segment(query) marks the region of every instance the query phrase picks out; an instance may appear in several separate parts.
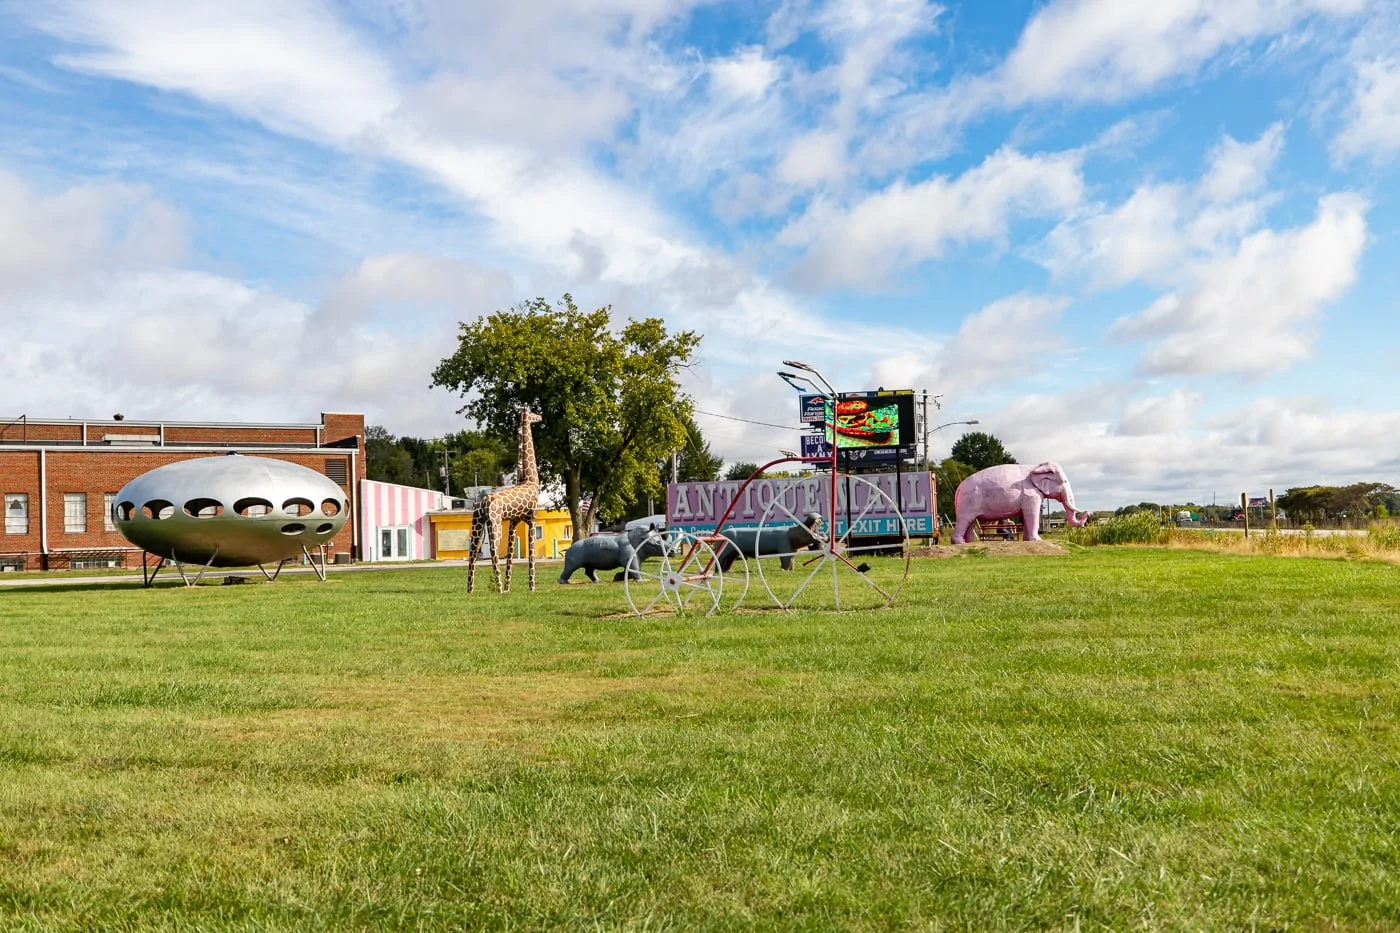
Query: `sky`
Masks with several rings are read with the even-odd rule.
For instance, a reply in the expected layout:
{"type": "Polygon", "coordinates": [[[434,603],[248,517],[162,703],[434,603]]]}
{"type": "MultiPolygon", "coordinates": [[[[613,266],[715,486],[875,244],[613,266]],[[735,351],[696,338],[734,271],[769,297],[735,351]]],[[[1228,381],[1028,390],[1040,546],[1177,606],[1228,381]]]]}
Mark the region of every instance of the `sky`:
{"type": "MultiPolygon", "coordinates": [[[[700,411],[699,422],[715,450],[730,460],[764,461],[796,446],[797,399],[775,375],[785,358],[815,363],[840,389],[911,388],[942,396],[933,423],[977,420],[1023,462],[1060,461],[1088,509],[1141,501],[1231,501],[1242,491],[1369,479],[1400,484],[1400,379],[1395,325],[1400,304],[1400,7],[1391,0],[993,0],[939,3],[922,0],[239,0],[0,0],[0,416],[307,421],[324,411],[360,411],[395,434],[434,436],[463,427],[458,397],[429,386],[432,367],[455,349],[458,324],[536,296],[611,307],[616,318],[655,316],[705,337],[685,384],[700,411]]],[[[932,434],[932,455],[943,457],[964,428],[955,424],[932,434]]]]}

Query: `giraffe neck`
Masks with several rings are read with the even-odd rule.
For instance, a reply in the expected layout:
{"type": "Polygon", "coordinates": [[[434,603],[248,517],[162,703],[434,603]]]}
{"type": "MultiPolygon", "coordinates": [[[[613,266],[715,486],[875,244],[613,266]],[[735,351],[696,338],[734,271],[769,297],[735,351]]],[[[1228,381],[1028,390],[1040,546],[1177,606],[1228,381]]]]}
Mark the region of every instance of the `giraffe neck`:
{"type": "Polygon", "coordinates": [[[521,484],[533,484],[538,485],[539,480],[532,435],[532,426],[527,422],[521,425],[519,441],[518,464],[517,468],[518,472],[517,481],[521,484]]]}

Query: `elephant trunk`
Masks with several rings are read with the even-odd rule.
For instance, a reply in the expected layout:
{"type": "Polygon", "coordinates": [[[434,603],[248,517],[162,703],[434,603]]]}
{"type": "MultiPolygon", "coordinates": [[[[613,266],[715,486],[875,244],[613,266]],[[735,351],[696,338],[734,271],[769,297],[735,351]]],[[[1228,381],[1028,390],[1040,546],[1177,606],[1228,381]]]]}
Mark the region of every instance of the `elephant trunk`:
{"type": "Polygon", "coordinates": [[[1072,489],[1066,480],[1063,489],[1062,503],[1065,507],[1067,524],[1071,527],[1082,527],[1086,525],[1089,517],[1088,513],[1084,513],[1083,518],[1079,517],[1075,507],[1075,503],[1072,489]]]}

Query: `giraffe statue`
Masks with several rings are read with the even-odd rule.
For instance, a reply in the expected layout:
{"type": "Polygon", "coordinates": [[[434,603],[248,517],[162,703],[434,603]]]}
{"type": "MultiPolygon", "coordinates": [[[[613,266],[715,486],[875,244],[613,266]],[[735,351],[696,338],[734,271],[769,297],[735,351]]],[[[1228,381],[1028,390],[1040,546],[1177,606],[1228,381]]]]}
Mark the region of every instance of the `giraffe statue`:
{"type": "Polygon", "coordinates": [[[541,421],[541,416],[522,408],[519,431],[519,448],[516,485],[500,487],[483,496],[477,504],[473,518],[468,561],[468,593],[474,590],[475,563],[484,539],[489,539],[493,581],[500,593],[508,592],[511,586],[513,546],[517,523],[526,523],[526,538],[529,572],[529,590],[536,590],[536,574],[534,548],[534,531],[540,486],[532,435],[532,425],[541,421]],[[507,552],[504,585],[499,571],[496,535],[502,523],[506,523],[507,552]]]}

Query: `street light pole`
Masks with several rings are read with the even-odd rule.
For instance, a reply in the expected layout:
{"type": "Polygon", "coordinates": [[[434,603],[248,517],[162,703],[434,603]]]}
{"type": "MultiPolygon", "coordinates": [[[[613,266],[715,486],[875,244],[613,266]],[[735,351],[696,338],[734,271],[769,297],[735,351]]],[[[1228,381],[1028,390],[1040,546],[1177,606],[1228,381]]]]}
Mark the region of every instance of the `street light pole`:
{"type": "Polygon", "coordinates": [[[928,460],[929,438],[931,434],[946,427],[956,425],[976,425],[981,423],[976,419],[971,420],[957,421],[946,423],[930,429],[926,429],[924,435],[924,447],[925,469],[928,467],[928,460]]]}

